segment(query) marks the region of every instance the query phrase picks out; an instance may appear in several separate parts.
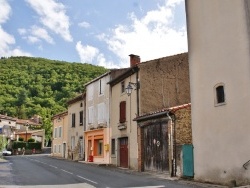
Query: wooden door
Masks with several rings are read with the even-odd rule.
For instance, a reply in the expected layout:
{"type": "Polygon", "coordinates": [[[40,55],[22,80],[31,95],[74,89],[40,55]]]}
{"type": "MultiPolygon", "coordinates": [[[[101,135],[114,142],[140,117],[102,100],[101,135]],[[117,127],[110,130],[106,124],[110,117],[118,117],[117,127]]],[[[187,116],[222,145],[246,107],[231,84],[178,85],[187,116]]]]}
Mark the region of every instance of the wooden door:
{"type": "Polygon", "coordinates": [[[144,156],[143,154],[144,160],[144,169],[150,171],[169,171],[168,147],[168,142],[167,123],[165,122],[160,122],[156,123],[152,123],[152,124],[147,126],[143,128],[144,136],[144,156]]]}
{"type": "Polygon", "coordinates": [[[128,138],[126,137],[124,138],[120,138],[120,167],[128,168],[128,138]]]}

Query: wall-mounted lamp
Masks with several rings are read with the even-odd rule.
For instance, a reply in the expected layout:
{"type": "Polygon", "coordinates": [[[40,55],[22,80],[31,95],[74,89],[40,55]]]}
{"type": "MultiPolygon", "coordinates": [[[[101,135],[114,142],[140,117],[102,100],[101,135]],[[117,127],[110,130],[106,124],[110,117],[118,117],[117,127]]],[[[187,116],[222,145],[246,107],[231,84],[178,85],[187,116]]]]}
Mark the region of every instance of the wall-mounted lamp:
{"type": "Polygon", "coordinates": [[[130,96],[132,92],[133,89],[132,84],[135,88],[135,90],[139,88],[139,83],[135,83],[129,82],[128,86],[125,88],[125,90],[128,96],[130,96]]]}

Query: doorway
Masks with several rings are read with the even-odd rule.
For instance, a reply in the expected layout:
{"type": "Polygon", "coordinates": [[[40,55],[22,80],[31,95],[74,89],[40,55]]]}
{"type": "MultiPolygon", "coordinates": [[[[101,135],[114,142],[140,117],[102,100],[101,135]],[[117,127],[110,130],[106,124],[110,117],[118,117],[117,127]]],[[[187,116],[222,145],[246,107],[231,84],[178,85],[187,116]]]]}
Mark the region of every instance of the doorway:
{"type": "Polygon", "coordinates": [[[128,168],[128,138],[126,137],[122,138],[120,138],[120,167],[127,168],[128,168]]]}

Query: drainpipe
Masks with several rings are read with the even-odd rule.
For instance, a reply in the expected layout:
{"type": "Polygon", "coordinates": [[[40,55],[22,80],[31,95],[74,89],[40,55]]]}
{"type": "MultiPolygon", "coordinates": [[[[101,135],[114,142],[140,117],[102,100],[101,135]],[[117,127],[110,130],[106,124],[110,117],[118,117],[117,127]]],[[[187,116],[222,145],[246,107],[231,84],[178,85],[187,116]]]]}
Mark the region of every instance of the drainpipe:
{"type": "Polygon", "coordinates": [[[170,121],[170,146],[171,162],[171,175],[172,177],[175,176],[175,165],[174,150],[174,141],[173,126],[173,120],[169,114],[169,112],[167,112],[167,116],[170,121]]]}

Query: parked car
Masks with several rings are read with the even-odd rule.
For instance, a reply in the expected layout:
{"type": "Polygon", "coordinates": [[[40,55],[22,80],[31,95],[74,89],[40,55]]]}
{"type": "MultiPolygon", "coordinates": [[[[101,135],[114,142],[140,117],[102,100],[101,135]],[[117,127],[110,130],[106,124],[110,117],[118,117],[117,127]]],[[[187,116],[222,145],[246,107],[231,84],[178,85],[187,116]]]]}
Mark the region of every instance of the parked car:
{"type": "Polygon", "coordinates": [[[6,156],[10,156],[12,153],[12,152],[5,149],[2,151],[2,155],[6,156]]]}

